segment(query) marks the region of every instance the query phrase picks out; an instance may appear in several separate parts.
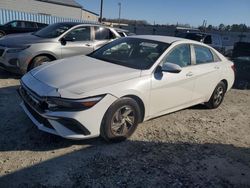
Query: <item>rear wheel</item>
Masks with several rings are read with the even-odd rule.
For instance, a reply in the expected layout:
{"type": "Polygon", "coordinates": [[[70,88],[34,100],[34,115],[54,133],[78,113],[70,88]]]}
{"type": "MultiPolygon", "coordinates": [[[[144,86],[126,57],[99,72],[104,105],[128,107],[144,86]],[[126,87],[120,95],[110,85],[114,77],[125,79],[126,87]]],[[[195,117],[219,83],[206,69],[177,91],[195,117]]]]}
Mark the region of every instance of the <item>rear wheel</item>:
{"type": "Polygon", "coordinates": [[[206,104],[207,107],[211,109],[215,109],[215,108],[219,107],[222,102],[224,98],[224,96],[226,92],[226,84],[225,86],[224,82],[221,81],[216,87],[210,99],[206,104]]]}
{"type": "Polygon", "coordinates": [[[121,98],[111,105],[107,111],[103,120],[103,122],[101,128],[101,136],[107,141],[122,141],[126,139],[132,135],[136,129],[141,118],[141,114],[139,106],[136,101],[130,98],[121,98]]]}
{"type": "Polygon", "coordinates": [[[45,62],[49,62],[53,60],[47,56],[38,56],[33,59],[28,71],[31,70],[36,67],[41,65],[45,62]]]}

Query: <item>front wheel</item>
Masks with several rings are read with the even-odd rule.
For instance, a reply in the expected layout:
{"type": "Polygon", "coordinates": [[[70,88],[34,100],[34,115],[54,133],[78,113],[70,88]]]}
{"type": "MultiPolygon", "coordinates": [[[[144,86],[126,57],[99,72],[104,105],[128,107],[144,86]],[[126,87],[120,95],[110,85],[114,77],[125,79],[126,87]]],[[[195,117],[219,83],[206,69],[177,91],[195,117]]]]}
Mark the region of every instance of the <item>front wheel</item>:
{"type": "Polygon", "coordinates": [[[53,60],[46,56],[38,56],[36,57],[35,57],[31,63],[31,67],[30,65],[28,72],[29,71],[33,69],[38,66],[42,65],[44,62],[49,62],[53,60]]]}
{"type": "Polygon", "coordinates": [[[101,136],[107,141],[122,141],[126,139],[132,135],[136,129],[141,118],[141,114],[140,109],[138,103],[134,100],[130,98],[122,98],[120,99],[119,99],[114,103],[110,106],[105,115],[103,121],[101,128],[101,136]]]}
{"type": "Polygon", "coordinates": [[[222,102],[224,98],[224,96],[226,92],[226,87],[225,83],[221,81],[216,87],[211,97],[210,98],[210,99],[206,104],[207,107],[211,109],[215,109],[215,108],[219,107],[222,102]]]}

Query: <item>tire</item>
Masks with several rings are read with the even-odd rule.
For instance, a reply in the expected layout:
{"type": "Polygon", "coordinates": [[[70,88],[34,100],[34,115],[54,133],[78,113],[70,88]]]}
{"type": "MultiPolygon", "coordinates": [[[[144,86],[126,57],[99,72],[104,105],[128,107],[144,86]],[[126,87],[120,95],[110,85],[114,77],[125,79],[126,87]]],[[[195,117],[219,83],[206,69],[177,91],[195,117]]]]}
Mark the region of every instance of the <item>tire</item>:
{"type": "Polygon", "coordinates": [[[223,101],[225,93],[226,93],[226,87],[225,83],[221,81],[216,87],[215,90],[214,90],[212,95],[207,103],[205,103],[208,108],[213,109],[218,108],[223,101]]]}
{"type": "Polygon", "coordinates": [[[103,120],[100,131],[102,139],[103,138],[109,142],[119,142],[125,140],[133,134],[137,127],[139,122],[141,119],[141,112],[140,108],[138,104],[134,99],[129,98],[125,97],[127,98],[123,98],[119,99],[111,105],[105,114],[103,120]]]}
{"type": "Polygon", "coordinates": [[[0,31],[0,37],[1,39],[4,35],[5,37],[5,33],[2,31],[0,31]]]}
{"type": "Polygon", "coordinates": [[[53,60],[47,56],[38,56],[36,57],[32,60],[32,61],[30,66],[28,70],[29,71],[33,69],[38,66],[42,65],[42,63],[47,62],[49,62],[53,60]]]}

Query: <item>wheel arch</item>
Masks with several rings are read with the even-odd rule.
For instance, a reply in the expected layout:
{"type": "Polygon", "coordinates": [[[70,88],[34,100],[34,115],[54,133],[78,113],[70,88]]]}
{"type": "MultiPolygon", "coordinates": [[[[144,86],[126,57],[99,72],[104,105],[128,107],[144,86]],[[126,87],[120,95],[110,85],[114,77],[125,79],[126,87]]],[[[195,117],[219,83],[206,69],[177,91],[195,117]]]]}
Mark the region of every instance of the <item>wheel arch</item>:
{"type": "Polygon", "coordinates": [[[2,30],[0,30],[0,33],[4,33],[2,34],[6,35],[6,32],[2,30]]]}
{"type": "Polygon", "coordinates": [[[127,95],[120,97],[123,98],[127,97],[135,100],[138,104],[140,108],[141,112],[141,118],[139,122],[139,123],[143,122],[145,115],[145,107],[144,103],[141,98],[135,95],[127,95]]]}
{"type": "Polygon", "coordinates": [[[226,79],[224,79],[220,81],[224,83],[226,87],[226,92],[228,89],[228,83],[226,79]]]}
{"type": "Polygon", "coordinates": [[[38,54],[31,59],[28,65],[27,70],[28,71],[29,71],[32,65],[33,60],[37,57],[42,56],[46,56],[50,58],[51,60],[55,60],[58,58],[54,57],[56,56],[48,53],[40,53],[42,54],[38,54]]]}

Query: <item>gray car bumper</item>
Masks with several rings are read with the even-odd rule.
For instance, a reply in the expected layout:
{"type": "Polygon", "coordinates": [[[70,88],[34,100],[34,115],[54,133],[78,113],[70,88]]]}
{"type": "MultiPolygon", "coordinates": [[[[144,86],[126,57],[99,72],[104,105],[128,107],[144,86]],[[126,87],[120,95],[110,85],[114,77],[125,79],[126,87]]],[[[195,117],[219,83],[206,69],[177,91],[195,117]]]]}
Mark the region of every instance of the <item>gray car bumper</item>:
{"type": "Polygon", "coordinates": [[[26,73],[28,65],[31,59],[31,54],[28,53],[24,51],[17,53],[6,53],[7,49],[0,49],[1,50],[3,50],[2,54],[0,54],[0,68],[4,69],[11,72],[19,74],[23,74],[22,75],[26,73]]]}

